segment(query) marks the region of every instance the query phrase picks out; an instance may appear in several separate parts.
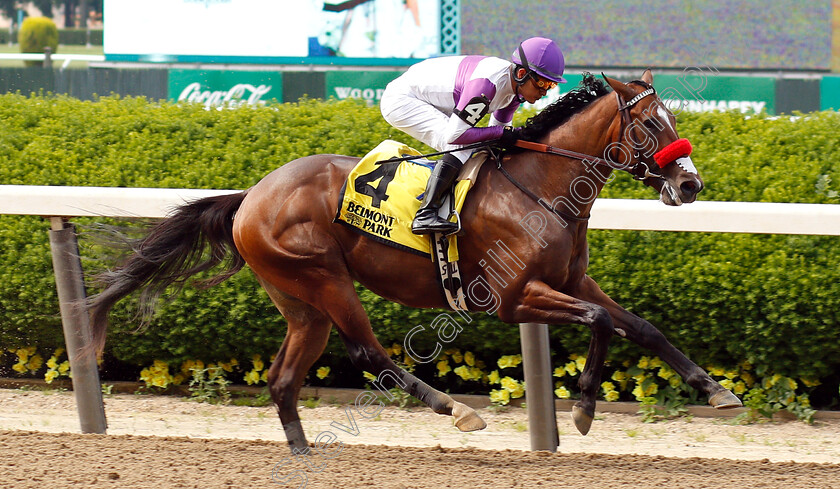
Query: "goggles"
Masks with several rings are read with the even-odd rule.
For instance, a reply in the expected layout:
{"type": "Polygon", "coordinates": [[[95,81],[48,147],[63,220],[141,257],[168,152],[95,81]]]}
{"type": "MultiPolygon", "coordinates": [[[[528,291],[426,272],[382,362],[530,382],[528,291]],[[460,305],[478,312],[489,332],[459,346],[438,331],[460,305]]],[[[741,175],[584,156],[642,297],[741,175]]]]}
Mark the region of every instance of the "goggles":
{"type": "Polygon", "coordinates": [[[529,75],[534,81],[537,87],[547,91],[552,89],[558,85],[558,83],[541,77],[534,73],[535,72],[530,72],[529,75]]]}

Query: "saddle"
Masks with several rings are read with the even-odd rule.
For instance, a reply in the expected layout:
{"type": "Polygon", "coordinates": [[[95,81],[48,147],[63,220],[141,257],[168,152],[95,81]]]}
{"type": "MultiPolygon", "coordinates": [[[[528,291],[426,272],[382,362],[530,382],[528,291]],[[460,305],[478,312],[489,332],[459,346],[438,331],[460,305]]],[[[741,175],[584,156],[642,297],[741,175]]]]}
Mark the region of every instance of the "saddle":
{"type": "MultiPolygon", "coordinates": [[[[434,162],[419,159],[391,161],[396,158],[421,155],[418,151],[404,144],[391,140],[385,140],[361,159],[349,174],[340,191],[339,205],[334,220],[369,238],[398,249],[430,258],[437,264],[446,298],[451,307],[466,310],[457,265],[458,256],[457,233],[446,237],[438,235],[432,236],[416,235],[411,232],[411,223],[421,204],[423,194],[434,162]]],[[[445,218],[453,214],[460,224],[458,214],[462,208],[468,192],[475,182],[481,166],[487,159],[487,152],[478,151],[466,162],[448,199],[441,207],[441,215],[445,218]]]]}

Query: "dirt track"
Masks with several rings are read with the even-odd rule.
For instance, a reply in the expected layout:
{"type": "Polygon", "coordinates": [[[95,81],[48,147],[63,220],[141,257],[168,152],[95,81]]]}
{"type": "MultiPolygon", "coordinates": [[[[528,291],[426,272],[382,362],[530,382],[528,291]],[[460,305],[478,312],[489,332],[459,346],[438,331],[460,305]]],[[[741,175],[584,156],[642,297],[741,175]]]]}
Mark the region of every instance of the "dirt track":
{"type": "MultiPolygon", "coordinates": [[[[302,480],[292,474],[306,474],[308,488],[488,488],[582,487],[605,488],[739,488],[840,487],[840,421],[828,421],[812,427],[799,423],[779,423],[742,427],[716,420],[698,419],[648,425],[629,415],[601,415],[587,438],[570,432],[566,413],[558,413],[561,441],[560,453],[528,452],[525,411],[517,409],[502,414],[481,410],[489,425],[486,431],[465,435],[452,428],[450,420],[423,409],[407,411],[389,407],[378,420],[360,421],[358,437],[335,430],[344,446],[331,460],[318,455],[308,460],[315,466],[308,469],[301,460],[292,459],[271,408],[222,407],[151,396],[117,396],[106,399],[110,435],[83,435],[64,431],[79,431],[71,394],[0,390],[0,431],[0,450],[0,488],[234,488],[297,487],[302,480]],[[271,471],[284,460],[290,463],[280,468],[274,477],[292,476],[287,483],[275,484],[271,471]],[[178,434],[187,436],[140,436],[136,433],[178,434]],[[803,459],[833,463],[802,463],[803,459]]],[[[344,405],[300,409],[311,440],[341,417],[344,405]]]]}

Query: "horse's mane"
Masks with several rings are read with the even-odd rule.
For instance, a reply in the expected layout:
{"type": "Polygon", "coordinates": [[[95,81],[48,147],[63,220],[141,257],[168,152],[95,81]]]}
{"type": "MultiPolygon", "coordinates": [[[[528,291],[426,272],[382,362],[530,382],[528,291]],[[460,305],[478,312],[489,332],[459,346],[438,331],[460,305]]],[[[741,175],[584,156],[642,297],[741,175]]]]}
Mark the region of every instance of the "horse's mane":
{"type": "Polygon", "coordinates": [[[583,78],[578,87],[573,89],[536,115],[528,119],[520,135],[522,139],[533,140],[539,139],[551,130],[564,123],[575,114],[579,112],[599,98],[610,92],[609,87],[602,81],[591,74],[585,71],[583,78]]]}

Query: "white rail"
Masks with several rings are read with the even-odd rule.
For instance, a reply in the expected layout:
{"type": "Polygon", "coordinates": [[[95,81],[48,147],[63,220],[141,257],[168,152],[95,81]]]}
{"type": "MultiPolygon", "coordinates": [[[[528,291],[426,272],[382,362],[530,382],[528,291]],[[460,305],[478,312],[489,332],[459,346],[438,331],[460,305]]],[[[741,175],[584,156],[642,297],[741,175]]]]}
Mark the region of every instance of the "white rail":
{"type": "MultiPolygon", "coordinates": [[[[676,207],[667,206],[655,200],[597,199],[593,205],[590,229],[644,230],[704,232],[833,235],[840,235],[840,205],[816,204],[732,202],[703,201],[676,207]]],[[[82,216],[163,218],[177,206],[189,201],[209,196],[239,192],[231,190],[40,186],[0,185],[0,214],[31,215],[70,217],[82,216]]]]}

